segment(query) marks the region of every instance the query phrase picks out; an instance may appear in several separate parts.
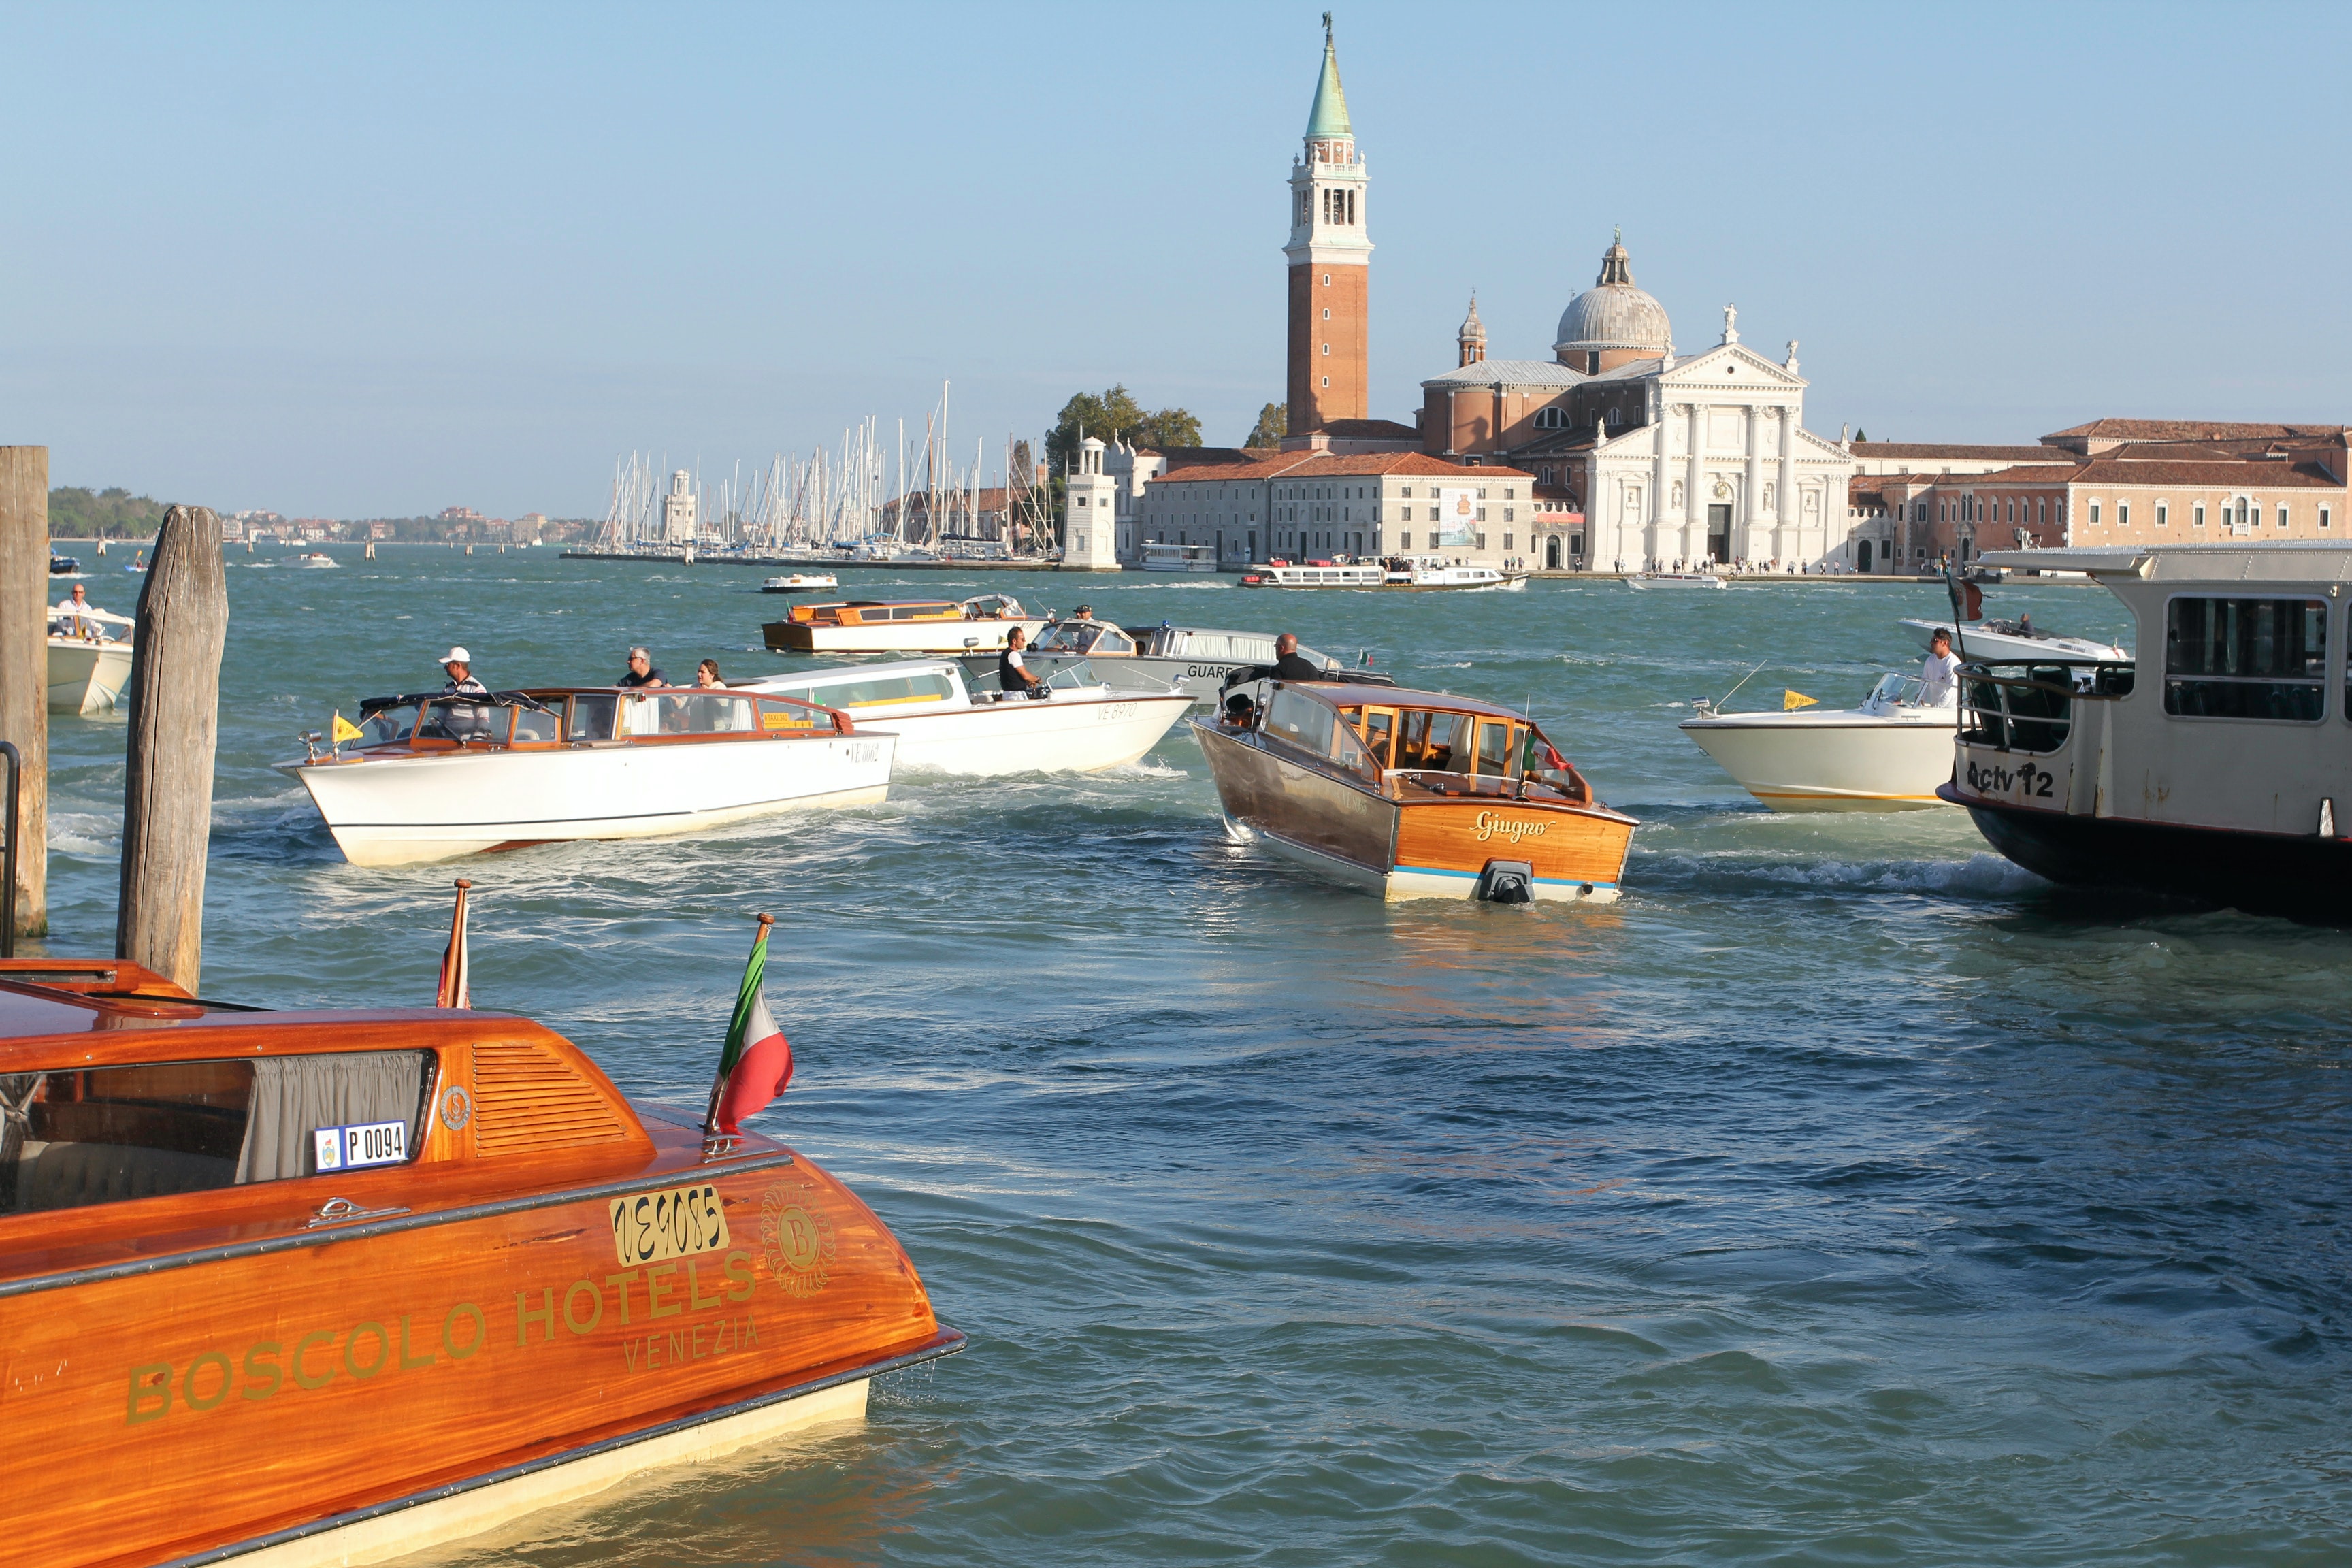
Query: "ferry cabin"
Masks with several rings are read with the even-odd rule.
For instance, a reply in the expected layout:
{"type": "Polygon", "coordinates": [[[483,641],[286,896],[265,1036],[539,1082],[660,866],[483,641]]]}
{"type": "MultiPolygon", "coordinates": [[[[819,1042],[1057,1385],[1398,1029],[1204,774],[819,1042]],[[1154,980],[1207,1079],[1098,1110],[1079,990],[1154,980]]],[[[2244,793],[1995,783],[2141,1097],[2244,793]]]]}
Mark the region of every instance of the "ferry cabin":
{"type": "Polygon", "coordinates": [[[523,1017],[439,1008],[276,1013],[196,1000],[136,964],[15,959],[0,972],[0,1342],[9,1348],[9,1431],[26,1458],[0,1506],[8,1561],[58,1568],[230,1557],[276,1548],[255,1562],[367,1562],[486,1528],[520,1510],[590,1492],[650,1464],[739,1447],[804,1420],[857,1415],[872,1374],[953,1349],[905,1254],[876,1216],[832,1176],[783,1145],[756,1134],[707,1148],[696,1116],[634,1104],[570,1041],[523,1017]]]}
{"type": "Polygon", "coordinates": [[[1994,848],[2053,880],[2166,889],[2252,910],[2344,920],[2352,849],[2352,546],[2287,542],[1986,552],[1987,565],[2084,571],[2124,603],[2137,623],[2137,665],[2072,666],[2059,663],[1972,667],[1961,688],[1967,715],[1944,797],[1967,807],[1994,848]]]}
{"type": "Polygon", "coordinates": [[[1473,699],[1379,686],[1264,681],[1235,689],[1249,703],[1192,724],[1216,779],[1227,820],[1318,871],[1393,899],[1424,897],[1606,901],[1616,897],[1635,821],[1600,804],[1587,782],[1529,720],[1473,699]]]}

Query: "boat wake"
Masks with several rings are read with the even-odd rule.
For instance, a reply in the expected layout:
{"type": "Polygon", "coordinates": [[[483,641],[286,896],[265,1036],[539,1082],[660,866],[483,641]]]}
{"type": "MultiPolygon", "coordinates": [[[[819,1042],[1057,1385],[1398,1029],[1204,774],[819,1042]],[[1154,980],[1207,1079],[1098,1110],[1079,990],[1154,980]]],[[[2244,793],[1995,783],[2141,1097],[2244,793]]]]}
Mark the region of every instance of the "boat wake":
{"type": "Polygon", "coordinates": [[[1696,890],[1784,892],[1792,888],[1831,892],[1864,891],[1925,894],[1972,900],[2006,900],[2051,888],[2051,883],[1997,855],[1979,851],[1962,860],[1823,860],[1802,862],[1772,861],[1671,852],[1643,854],[1637,837],[1634,858],[1638,869],[1629,871],[1628,884],[1696,890]]]}

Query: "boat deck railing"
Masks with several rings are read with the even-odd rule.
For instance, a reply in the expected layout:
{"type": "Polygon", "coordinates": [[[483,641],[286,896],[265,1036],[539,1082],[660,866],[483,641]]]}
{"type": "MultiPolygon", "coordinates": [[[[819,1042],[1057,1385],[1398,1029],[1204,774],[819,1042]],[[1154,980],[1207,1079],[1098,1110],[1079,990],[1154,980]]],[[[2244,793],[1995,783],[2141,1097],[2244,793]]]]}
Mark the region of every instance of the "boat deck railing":
{"type": "Polygon", "coordinates": [[[1965,666],[1961,679],[1960,740],[2004,752],[2047,753],[2063,748],[2070,733],[2074,704],[2078,701],[2114,701],[2130,695],[2136,681],[2135,665],[2026,665],[2022,675],[1998,675],[1989,663],[1965,666]]]}

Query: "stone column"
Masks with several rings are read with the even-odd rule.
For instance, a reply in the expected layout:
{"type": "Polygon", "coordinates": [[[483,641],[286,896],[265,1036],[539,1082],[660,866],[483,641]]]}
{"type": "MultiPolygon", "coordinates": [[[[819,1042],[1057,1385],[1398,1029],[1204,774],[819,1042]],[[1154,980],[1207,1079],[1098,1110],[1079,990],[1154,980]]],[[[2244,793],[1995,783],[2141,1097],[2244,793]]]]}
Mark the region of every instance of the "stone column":
{"type": "Polygon", "coordinates": [[[1684,542],[1680,552],[1687,562],[1704,556],[1706,547],[1705,499],[1702,495],[1706,407],[1695,401],[1688,405],[1688,444],[1682,534],[1684,542]]]}
{"type": "Polygon", "coordinates": [[[1785,405],[1781,408],[1776,516],[1775,555],[1786,562],[1801,548],[1801,499],[1797,490],[1793,438],[1798,426],[1798,408],[1785,405]]]}
{"type": "Polygon", "coordinates": [[[1668,423],[1673,411],[1661,400],[1654,425],[1654,460],[1646,521],[1643,533],[1644,555],[1656,555],[1663,547],[1669,492],[1668,464],[1668,423]]]}
{"type": "Polygon", "coordinates": [[[1756,554],[1756,529],[1759,521],[1761,489],[1761,426],[1764,411],[1759,405],[1749,404],[1748,414],[1744,495],[1739,499],[1744,514],[1738,553],[1753,560],[1756,554]]]}

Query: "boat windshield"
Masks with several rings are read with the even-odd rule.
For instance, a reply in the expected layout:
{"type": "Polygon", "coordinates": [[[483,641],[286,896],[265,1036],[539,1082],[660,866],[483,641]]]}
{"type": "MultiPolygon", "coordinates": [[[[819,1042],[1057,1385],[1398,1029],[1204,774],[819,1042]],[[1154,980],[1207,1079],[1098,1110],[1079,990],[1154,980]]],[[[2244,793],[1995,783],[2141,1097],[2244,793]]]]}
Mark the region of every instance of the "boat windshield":
{"type": "Polygon", "coordinates": [[[430,1052],[412,1050],[173,1062],[0,1075],[8,1114],[0,1122],[0,1213],[54,1210],[408,1162],[415,1153],[435,1058],[430,1052]]]}
{"type": "Polygon", "coordinates": [[[1032,651],[1038,653],[1087,653],[1093,649],[1105,629],[1088,623],[1060,623],[1044,628],[1031,645],[1032,651]]]}
{"type": "Polygon", "coordinates": [[[1925,689],[1921,678],[1898,672],[1890,672],[1882,676],[1865,700],[1865,708],[1882,709],[1898,705],[1918,706],[1925,689]]]}
{"type": "Polygon", "coordinates": [[[808,703],[854,710],[953,700],[957,693],[952,679],[943,671],[930,670],[908,675],[884,676],[792,687],[762,688],[772,694],[808,703]]]}

